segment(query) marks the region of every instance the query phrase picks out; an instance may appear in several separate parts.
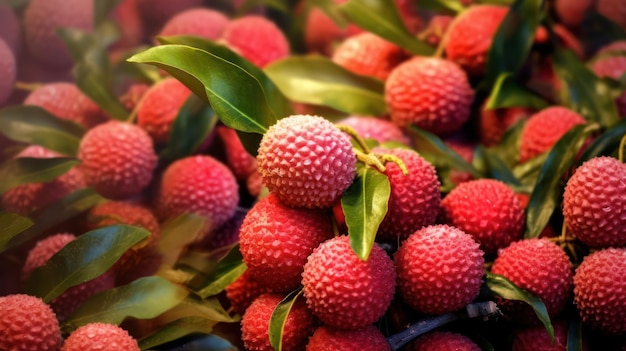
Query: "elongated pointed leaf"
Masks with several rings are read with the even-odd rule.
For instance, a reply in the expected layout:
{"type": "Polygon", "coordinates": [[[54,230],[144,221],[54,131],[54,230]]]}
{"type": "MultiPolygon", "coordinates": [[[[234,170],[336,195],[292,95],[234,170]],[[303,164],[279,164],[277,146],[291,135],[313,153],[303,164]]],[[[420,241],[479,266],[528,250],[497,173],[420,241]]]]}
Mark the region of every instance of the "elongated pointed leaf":
{"type": "Polygon", "coordinates": [[[577,125],[560,138],[550,151],[539,173],[535,187],[530,197],[526,213],[526,227],[525,238],[534,238],[538,237],[547,224],[553,212],[557,205],[562,189],[560,185],[564,173],[571,168],[574,163],[576,154],[578,153],[588,135],[585,125],[577,125]]]}
{"type": "Polygon", "coordinates": [[[201,287],[197,292],[200,296],[205,298],[211,296],[217,295],[219,293],[227,286],[233,282],[243,274],[247,268],[243,261],[243,259],[239,249],[239,244],[233,246],[227,255],[219,261],[214,273],[204,281],[201,287]]]}
{"type": "Polygon", "coordinates": [[[31,144],[36,144],[65,155],[73,156],[77,154],[81,138],[85,132],[83,128],[72,122],[61,119],[51,114],[42,108],[37,106],[17,106],[6,108],[0,111],[0,131],[7,137],[15,141],[31,144]]]}
{"type": "Polygon", "coordinates": [[[518,287],[513,283],[503,276],[487,272],[486,275],[486,283],[489,289],[495,294],[505,299],[521,301],[527,303],[535,312],[540,321],[542,322],[551,339],[554,340],[554,330],[547,310],[542,300],[535,295],[518,287]]]}
{"type": "Polygon", "coordinates": [[[286,296],[275,308],[270,319],[268,330],[269,339],[271,345],[275,351],[283,351],[282,343],[284,327],[288,316],[294,304],[303,292],[302,289],[297,289],[286,296]]]}
{"type": "Polygon", "coordinates": [[[596,156],[609,155],[614,151],[618,149],[621,139],[626,133],[626,118],[624,118],[593,140],[593,141],[584,151],[579,163],[586,161],[596,156]]]}
{"type": "Polygon", "coordinates": [[[25,291],[29,294],[42,298],[45,302],[49,302],[60,295],[68,289],[97,277],[110,268],[121,256],[126,250],[150,235],[148,231],[142,228],[122,225],[115,225],[94,230],[80,236],[68,244],[51,257],[45,265],[34,270],[26,283],[25,291]]]}
{"type": "Polygon", "coordinates": [[[206,219],[197,215],[190,214],[179,216],[169,220],[162,226],[161,234],[161,238],[159,242],[159,250],[162,255],[162,264],[168,266],[173,266],[177,260],[184,248],[186,246],[194,240],[203,232],[207,230],[208,223],[206,219]]]}
{"type": "Polygon", "coordinates": [[[522,186],[521,182],[517,179],[508,166],[496,153],[482,146],[479,146],[474,155],[474,159],[480,159],[484,164],[487,178],[491,178],[499,180],[511,186],[522,186]]]}
{"type": "Polygon", "coordinates": [[[367,167],[360,167],[353,182],[343,195],[341,199],[342,208],[344,213],[350,239],[350,243],[353,250],[361,260],[367,260],[374,244],[375,238],[380,224],[383,220],[387,213],[388,207],[388,202],[391,190],[389,180],[387,176],[377,170],[367,167]]]}
{"type": "Polygon", "coordinates": [[[377,35],[417,55],[423,55],[428,56],[435,52],[434,48],[419,40],[408,31],[404,24],[394,1],[392,0],[351,0],[339,6],[341,9],[350,20],[360,27],[377,35]]]}
{"type": "Polygon", "coordinates": [[[203,333],[208,334],[212,332],[214,327],[217,323],[207,319],[199,317],[185,317],[165,325],[154,332],[140,339],[138,343],[141,350],[148,350],[195,333],[203,333]]]}
{"type": "Polygon", "coordinates": [[[86,301],[68,318],[63,327],[66,332],[70,332],[81,326],[91,323],[98,322],[119,325],[127,318],[148,319],[156,317],[176,306],[184,300],[188,293],[183,287],[156,276],[138,278],[130,284],[110,289],[99,293],[92,296],[86,301]]]}
{"type": "Polygon", "coordinates": [[[64,157],[54,158],[41,158],[19,157],[21,158],[12,159],[5,161],[0,167],[0,179],[3,179],[0,183],[0,195],[12,188],[19,185],[30,183],[48,182],[67,172],[71,168],[79,163],[76,159],[64,157]]]}
{"type": "Polygon", "coordinates": [[[232,128],[246,132],[262,134],[272,125],[276,123],[277,119],[269,105],[261,85],[255,77],[240,67],[211,53],[195,48],[183,45],[164,45],[151,48],[128,59],[131,62],[146,63],[158,66],[177,78],[197,95],[209,102],[224,124],[232,128]]]}
{"type": "Polygon", "coordinates": [[[513,75],[514,74],[506,72],[499,75],[488,99],[486,109],[492,109],[510,107],[529,107],[540,110],[548,106],[548,103],[528,89],[518,84],[513,75]]]}
{"type": "Polygon", "coordinates": [[[567,341],[567,351],[582,351],[584,350],[582,338],[582,322],[578,316],[570,317],[568,328],[567,341]]]}
{"type": "Polygon", "coordinates": [[[420,0],[419,5],[420,9],[425,10],[430,10],[439,13],[444,13],[452,15],[456,15],[466,9],[459,0],[420,0]]]}
{"type": "Polygon", "coordinates": [[[21,216],[17,214],[3,211],[0,211],[0,232],[0,252],[10,240],[14,237],[30,227],[34,224],[32,220],[26,217],[21,216]]]}
{"type": "Polygon", "coordinates": [[[221,322],[230,323],[237,322],[240,318],[230,316],[221,304],[218,298],[201,299],[193,295],[189,295],[174,307],[170,309],[158,318],[159,323],[165,322],[167,323],[187,317],[197,317],[216,322],[221,322]]]}
{"type": "Polygon", "coordinates": [[[272,63],[266,67],[265,71],[287,97],[298,102],[327,106],[351,114],[374,115],[381,115],[385,113],[387,108],[384,98],[384,86],[382,82],[373,78],[357,75],[336,64],[329,59],[321,56],[294,56],[272,63]]]}

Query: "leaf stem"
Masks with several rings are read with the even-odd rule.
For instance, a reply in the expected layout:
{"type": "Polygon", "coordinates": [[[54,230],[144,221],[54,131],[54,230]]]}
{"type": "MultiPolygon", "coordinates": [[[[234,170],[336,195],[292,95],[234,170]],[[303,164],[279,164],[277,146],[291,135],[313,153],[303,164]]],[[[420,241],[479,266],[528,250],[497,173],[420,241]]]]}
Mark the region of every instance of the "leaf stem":
{"type": "Polygon", "coordinates": [[[365,154],[370,154],[371,150],[367,144],[364,138],[359,135],[357,131],[353,128],[347,125],[336,125],[337,128],[351,137],[356,141],[358,145],[365,154]]]}
{"type": "Polygon", "coordinates": [[[618,154],[618,158],[622,163],[626,162],[625,157],[626,157],[625,153],[626,145],[626,135],[624,135],[621,140],[620,142],[618,154]]]}

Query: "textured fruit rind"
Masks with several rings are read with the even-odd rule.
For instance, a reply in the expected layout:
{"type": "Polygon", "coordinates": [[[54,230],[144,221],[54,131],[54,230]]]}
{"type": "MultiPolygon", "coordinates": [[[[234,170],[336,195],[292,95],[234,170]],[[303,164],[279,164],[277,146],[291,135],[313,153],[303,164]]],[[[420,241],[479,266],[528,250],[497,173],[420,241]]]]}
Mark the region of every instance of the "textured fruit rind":
{"type": "Polygon", "coordinates": [[[382,333],[375,326],[368,326],[361,329],[353,330],[343,330],[337,329],[327,326],[320,326],[309,339],[307,346],[306,351],[353,351],[357,350],[362,351],[391,351],[390,347],[382,333]]]}
{"type": "Polygon", "coordinates": [[[61,347],[62,339],[59,324],[55,315],[51,308],[40,299],[36,297],[22,294],[17,294],[0,297],[0,340],[0,350],[23,351],[57,351],[61,347]]]}
{"type": "Polygon", "coordinates": [[[239,278],[225,288],[226,297],[227,297],[234,311],[239,314],[243,315],[248,307],[249,307],[256,298],[263,294],[270,292],[268,288],[258,283],[254,278],[253,274],[251,274],[250,270],[246,270],[239,278]]]}
{"type": "Polygon", "coordinates": [[[320,207],[332,207],[352,182],[356,174],[356,157],[352,149],[352,145],[348,137],[330,122],[322,117],[306,115],[293,115],[279,121],[271,127],[262,138],[257,155],[258,169],[262,176],[265,185],[284,203],[290,206],[311,208],[320,207]]]}
{"type": "Polygon", "coordinates": [[[229,46],[233,48],[244,57],[259,67],[264,67],[270,63],[288,56],[290,52],[289,42],[281,30],[271,21],[265,17],[253,15],[248,15],[231,21],[225,28],[222,38],[229,46]]]}
{"type": "Polygon", "coordinates": [[[462,334],[436,331],[420,336],[415,342],[410,350],[413,351],[449,351],[453,350],[472,351],[481,351],[480,347],[470,339],[462,334]]]}
{"type": "Polygon", "coordinates": [[[398,276],[398,290],[403,299],[414,309],[422,313],[431,314],[441,314],[455,311],[464,307],[478,296],[484,273],[484,258],[477,242],[468,234],[456,228],[445,225],[434,225],[420,229],[412,234],[401,245],[394,258],[398,276]]]}
{"type": "Polygon", "coordinates": [[[351,116],[341,120],[336,124],[341,125],[346,125],[353,128],[361,137],[374,139],[380,143],[384,143],[390,141],[399,142],[407,145],[411,144],[410,140],[397,125],[390,121],[385,119],[375,117],[355,116],[351,116]]]}
{"type": "Polygon", "coordinates": [[[160,36],[191,35],[200,36],[212,40],[216,40],[220,38],[224,31],[229,21],[228,17],[222,13],[218,11],[206,8],[192,8],[179,13],[168,20],[159,33],[160,36]]]}
{"type": "Polygon", "coordinates": [[[63,351],[140,351],[137,341],[125,330],[116,325],[103,323],[91,323],[80,327],[71,333],[60,350],[63,351]]]}
{"type": "Polygon", "coordinates": [[[514,333],[514,338],[512,348],[513,351],[567,351],[568,322],[561,320],[553,323],[554,331],[554,341],[553,343],[544,325],[538,325],[516,330],[514,333]]]}
{"type": "Polygon", "coordinates": [[[339,329],[360,329],[375,322],[385,313],[393,297],[396,285],[396,276],[394,264],[383,249],[378,246],[374,245],[367,261],[363,261],[352,251],[348,236],[340,236],[329,240],[323,243],[309,256],[302,275],[303,292],[309,307],[318,318],[324,323],[339,329]]]}
{"type": "Polygon", "coordinates": [[[574,302],[584,323],[599,331],[607,334],[618,335],[626,333],[626,285],[626,249],[620,248],[609,248],[595,252],[584,258],[582,263],[576,270],[574,277],[574,302]]]}

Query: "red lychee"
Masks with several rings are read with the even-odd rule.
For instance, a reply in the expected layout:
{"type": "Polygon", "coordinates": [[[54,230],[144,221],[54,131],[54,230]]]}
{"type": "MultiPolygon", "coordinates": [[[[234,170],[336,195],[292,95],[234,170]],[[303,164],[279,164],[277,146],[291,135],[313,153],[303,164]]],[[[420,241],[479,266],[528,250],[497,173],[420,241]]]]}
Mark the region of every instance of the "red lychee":
{"type": "Polygon", "coordinates": [[[568,131],[575,126],[586,123],[585,119],[580,115],[564,107],[554,106],[542,110],[530,116],[521,134],[520,147],[520,163],[523,163],[551,149],[558,140],[568,131]]]}
{"type": "Polygon", "coordinates": [[[445,43],[445,52],[448,59],[456,63],[464,69],[470,75],[475,76],[484,74],[487,60],[488,51],[491,46],[493,38],[500,24],[506,15],[508,8],[506,7],[491,5],[477,5],[469,8],[451,23],[450,27],[447,33],[447,39],[445,43]]]}
{"type": "Polygon", "coordinates": [[[566,351],[568,342],[567,338],[568,330],[568,323],[562,320],[557,322],[553,322],[554,332],[554,342],[552,342],[550,336],[543,325],[530,326],[523,329],[519,329],[514,332],[514,338],[512,348],[513,351],[566,351]]]}
{"type": "Polygon", "coordinates": [[[173,78],[167,78],[153,85],[143,96],[139,103],[137,110],[137,117],[138,125],[147,131],[157,145],[168,141],[172,125],[179,112],[179,111],[191,94],[190,90],[178,80],[173,78]]]}
{"type": "Polygon", "coordinates": [[[607,334],[618,335],[626,333],[626,288],[626,248],[609,248],[595,252],[584,258],[582,263],[576,270],[574,277],[574,301],[584,324],[588,325],[597,330],[607,334]]]}
{"type": "Polygon", "coordinates": [[[169,19],[177,14],[189,9],[201,7],[203,4],[203,0],[179,0],[175,1],[167,0],[137,0],[137,5],[147,31],[150,35],[163,27],[163,26],[169,19]]]}
{"type": "Polygon", "coordinates": [[[120,97],[120,102],[125,106],[127,110],[132,111],[136,108],[141,100],[145,94],[151,87],[151,86],[145,83],[132,83],[120,97]]]}
{"type": "Polygon", "coordinates": [[[488,254],[494,253],[497,249],[505,247],[522,236],[524,228],[524,210],[514,192],[510,187],[500,181],[492,179],[479,179],[462,183],[452,190],[441,202],[440,218],[442,222],[456,227],[473,236],[483,250],[488,254]]]}
{"type": "Polygon", "coordinates": [[[445,225],[436,225],[423,228],[410,235],[408,239],[403,242],[394,257],[398,276],[398,289],[404,300],[414,309],[422,313],[431,314],[443,314],[461,309],[477,297],[482,283],[484,259],[478,244],[470,235],[456,228],[445,225]]]}
{"type": "Polygon", "coordinates": [[[393,262],[382,248],[374,244],[368,259],[364,261],[359,258],[350,246],[349,237],[345,236],[339,236],[322,243],[309,257],[304,267],[302,278],[303,289],[307,304],[313,312],[323,323],[339,329],[360,329],[372,324],[384,314],[390,304],[394,294],[396,283],[396,274],[393,262]]]}
{"type": "Polygon", "coordinates": [[[449,351],[453,350],[464,351],[481,351],[480,347],[470,339],[462,334],[447,332],[442,332],[436,331],[420,336],[414,343],[410,351],[449,351]]]}
{"type": "Polygon", "coordinates": [[[274,194],[270,195],[256,203],[247,214],[240,229],[239,237],[241,254],[245,263],[257,281],[271,290],[277,292],[288,292],[299,286],[304,265],[309,255],[323,242],[333,237],[333,230],[329,218],[323,210],[311,209],[292,208],[282,204],[274,194]]]}
{"type": "Polygon", "coordinates": [[[102,195],[108,198],[123,198],[138,194],[152,181],[152,173],[156,166],[157,159],[150,136],[141,128],[132,124],[116,121],[110,121],[90,129],[83,137],[81,141],[78,156],[82,163],[80,167],[84,174],[86,183],[102,195]]]}
{"type": "Polygon", "coordinates": [[[264,184],[283,202],[289,206],[313,208],[318,207],[330,207],[337,201],[352,182],[356,174],[356,159],[349,137],[323,117],[306,115],[293,115],[279,121],[268,129],[261,141],[257,157],[258,169],[262,176],[264,184]]]}
{"type": "MultiPolygon", "coordinates": [[[[256,299],[248,308],[242,318],[241,322],[242,340],[247,350],[262,351],[274,351],[269,342],[268,330],[269,322],[272,314],[275,308],[282,300],[283,296],[279,294],[263,294],[256,299]]],[[[298,298],[294,303],[286,319],[283,331],[282,344],[283,350],[304,351],[308,338],[313,332],[316,326],[316,321],[302,298],[298,298]]]]}
{"type": "MultiPolygon", "coordinates": [[[[364,31],[351,23],[344,27],[338,25],[319,8],[313,7],[307,15],[304,31],[304,38],[308,51],[312,52],[316,52],[327,56],[331,56],[334,49],[342,40],[356,34],[364,31]]],[[[341,4],[348,0],[334,0],[334,4],[341,4]]]]}
{"type": "Polygon", "coordinates": [[[16,294],[0,297],[0,340],[0,350],[23,351],[55,351],[59,350],[63,342],[58,320],[50,307],[39,298],[23,294],[16,294]]]}
{"type": "Polygon", "coordinates": [[[169,19],[160,32],[158,36],[193,35],[212,40],[216,40],[221,37],[229,21],[228,17],[222,13],[213,9],[203,8],[192,8],[179,13],[169,19]]]}
{"type": "Polygon", "coordinates": [[[608,18],[615,23],[624,29],[626,29],[626,2],[619,0],[597,0],[596,8],[597,12],[608,18]]]}
{"type": "Polygon", "coordinates": [[[399,242],[405,239],[411,234],[422,227],[434,224],[438,214],[441,200],[440,185],[434,166],[424,159],[415,151],[408,149],[389,149],[377,148],[373,150],[378,153],[396,156],[403,162],[409,171],[408,175],[404,175],[398,165],[392,162],[387,162],[385,173],[390,181],[391,192],[388,202],[388,211],[379,228],[377,236],[380,240],[392,242],[399,242]]]}
{"type": "Polygon", "coordinates": [[[517,122],[528,117],[531,114],[528,108],[517,107],[496,109],[486,109],[486,103],[484,103],[479,116],[478,125],[478,131],[481,144],[487,147],[491,147],[500,143],[506,131],[517,122]]]}
{"type": "Polygon", "coordinates": [[[120,31],[119,39],[112,45],[111,49],[114,51],[122,52],[138,46],[144,41],[145,34],[144,25],[138,6],[138,0],[121,0],[115,8],[111,11],[110,17],[117,26],[120,31]]]}
{"type": "Polygon", "coordinates": [[[391,349],[384,336],[378,329],[373,326],[368,326],[361,329],[353,330],[342,330],[333,328],[329,326],[320,326],[309,339],[306,351],[352,351],[356,350],[365,351],[390,351],[391,349]]]}
{"type": "Polygon", "coordinates": [[[287,57],[290,52],[289,42],[282,31],[271,21],[265,17],[254,15],[249,15],[231,21],[225,28],[222,39],[233,49],[241,55],[259,67],[263,67],[277,60],[287,57]]]}
{"type": "Polygon", "coordinates": [[[80,327],[71,333],[64,343],[60,351],[140,351],[137,341],[125,330],[116,325],[104,323],[90,323],[80,327]]]}
{"type": "Polygon", "coordinates": [[[0,40],[3,40],[7,46],[11,49],[14,57],[18,57],[20,52],[21,44],[21,31],[19,19],[12,7],[8,3],[0,4],[0,40]]]}
{"type": "MultiPolygon", "coordinates": [[[[499,251],[498,256],[492,266],[492,273],[504,276],[518,287],[534,294],[542,300],[550,316],[555,317],[565,308],[572,291],[572,280],[573,274],[572,265],[566,253],[556,244],[545,238],[519,240],[499,251]]],[[[500,306],[506,314],[518,321],[529,323],[539,322],[537,318],[529,306],[517,301],[505,301],[500,306]]]]}
{"type": "Polygon", "coordinates": [[[419,34],[420,38],[421,38],[429,44],[433,46],[438,46],[443,38],[450,24],[454,18],[450,16],[446,15],[434,15],[430,20],[425,30],[419,34]]]}
{"type": "MultiPolygon", "coordinates": [[[[595,61],[591,67],[595,74],[601,78],[606,77],[618,80],[626,73],[626,56],[611,56],[595,61]]],[[[626,116],[626,92],[621,92],[623,93],[616,98],[616,104],[619,116],[626,116]]],[[[626,45],[626,43],[622,45],[626,45]]]]}
{"type": "Polygon", "coordinates": [[[391,120],[402,128],[412,124],[439,135],[449,134],[460,129],[469,117],[471,105],[474,93],[463,70],[453,62],[439,58],[423,57],[416,57],[400,64],[390,74],[385,84],[385,98],[390,110],[391,120]]]}
{"type": "Polygon", "coordinates": [[[566,25],[571,28],[576,28],[580,26],[583,21],[585,14],[595,6],[595,0],[555,0],[554,4],[554,8],[556,13],[561,21],[566,25]]]}
{"type": "Polygon", "coordinates": [[[399,142],[406,145],[410,145],[410,140],[397,125],[388,120],[374,117],[356,116],[350,116],[337,122],[338,125],[346,125],[353,128],[361,137],[373,139],[380,143],[391,142],[399,142]]]}
{"type": "Polygon", "coordinates": [[[398,46],[370,32],[364,32],[345,39],[335,50],[332,57],[332,61],[352,72],[362,75],[371,76],[382,80],[386,80],[393,68],[403,61],[408,58],[408,54],[398,46]]]}
{"type": "Polygon", "coordinates": [[[587,246],[593,247],[626,246],[626,165],[617,159],[610,157],[595,157],[578,167],[567,183],[563,197],[563,213],[568,230],[587,246]]]}
{"type": "Polygon", "coordinates": [[[257,298],[263,294],[271,292],[265,285],[259,284],[250,270],[246,270],[239,278],[225,288],[226,296],[231,304],[232,309],[237,313],[243,315],[247,309],[252,303],[257,298]]]}
{"type": "MultiPolygon", "coordinates": [[[[477,147],[477,144],[469,139],[465,134],[455,134],[443,140],[446,145],[464,159],[467,163],[472,164],[474,157],[474,153],[477,147]]],[[[462,183],[475,179],[472,173],[470,172],[452,168],[448,176],[451,183],[456,186],[462,183]]]]}
{"type": "Polygon", "coordinates": [[[16,77],[17,68],[16,67],[16,61],[14,55],[9,47],[1,37],[0,39],[0,74],[3,78],[0,82],[0,108],[8,100],[12,93],[14,89],[14,84],[16,77]]]}
{"type": "Polygon", "coordinates": [[[216,127],[215,131],[222,141],[224,151],[227,164],[238,180],[245,180],[253,173],[257,171],[257,162],[255,158],[247,152],[235,130],[221,125],[216,127]]]}

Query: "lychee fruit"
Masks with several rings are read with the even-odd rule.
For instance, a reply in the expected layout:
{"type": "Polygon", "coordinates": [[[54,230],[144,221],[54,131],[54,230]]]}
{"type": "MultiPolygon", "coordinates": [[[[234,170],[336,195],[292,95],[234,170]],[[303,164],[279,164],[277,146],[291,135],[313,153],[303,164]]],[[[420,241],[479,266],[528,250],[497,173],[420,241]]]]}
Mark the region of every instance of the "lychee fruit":
{"type": "MultiPolygon", "coordinates": [[[[316,52],[327,56],[331,56],[334,49],[344,39],[364,31],[352,23],[344,27],[337,25],[324,11],[314,6],[307,15],[304,30],[304,41],[309,52],[316,52]]],[[[345,3],[348,0],[333,0],[335,4],[345,3]]]]}
{"type": "Polygon", "coordinates": [[[385,84],[385,98],[388,105],[392,122],[404,128],[411,124],[439,135],[449,134],[460,129],[469,117],[474,93],[463,70],[453,62],[439,58],[427,57],[415,57],[398,65],[390,74],[385,84]]]}
{"type": "Polygon", "coordinates": [[[481,249],[487,254],[495,253],[497,249],[505,247],[522,236],[524,228],[524,210],[513,190],[503,182],[493,179],[479,179],[462,183],[452,190],[441,202],[440,220],[444,223],[452,225],[473,236],[480,245],[481,249]]]}
{"type": "Polygon", "coordinates": [[[334,205],[353,181],[356,175],[356,159],[349,137],[323,117],[306,115],[293,115],[279,121],[268,129],[261,141],[257,155],[258,169],[262,176],[264,183],[270,191],[274,192],[282,202],[289,206],[313,208],[318,207],[330,207],[334,205]]]}
{"type": "Polygon", "coordinates": [[[248,269],[236,280],[227,286],[224,290],[233,310],[237,313],[243,315],[247,309],[252,303],[257,298],[263,294],[270,292],[270,289],[256,280],[254,275],[248,269]]]}
{"type": "Polygon", "coordinates": [[[5,43],[11,50],[14,57],[19,57],[22,39],[21,34],[20,22],[13,8],[8,3],[0,4],[0,40],[5,42],[5,43]]]}
{"type": "Polygon", "coordinates": [[[306,351],[352,351],[356,350],[365,351],[390,351],[391,349],[384,336],[378,329],[373,326],[367,326],[361,329],[353,330],[342,330],[327,326],[320,326],[309,339],[306,349],[306,351]]]}
{"type": "Polygon", "coordinates": [[[411,145],[411,141],[397,125],[390,121],[382,118],[361,116],[350,116],[337,122],[338,125],[346,125],[353,128],[361,137],[368,139],[368,138],[376,140],[378,143],[397,142],[407,145],[411,145]]]}
{"type": "Polygon", "coordinates": [[[125,106],[127,110],[132,111],[136,108],[141,100],[145,94],[151,87],[151,86],[145,83],[132,83],[126,90],[119,98],[121,103],[125,106]]]}
{"type": "Polygon", "coordinates": [[[54,313],[50,307],[39,298],[33,296],[22,294],[15,294],[0,297],[0,340],[0,350],[27,351],[58,351],[63,343],[59,323],[54,313]]]}
{"type": "Polygon", "coordinates": [[[239,199],[238,185],[232,172],[222,163],[210,156],[197,155],[180,159],[168,166],[163,175],[155,203],[157,216],[163,220],[185,214],[194,214],[204,217],[207,221],[207,230],[196,240],[200,240],[206,235],[218,228],[234,215],[239,199]]]}
{"type": "Polygon", "coordinates": [[[136,0],[138,9],[145,26],[147,33],[150,35],[161,29],[168,20],[179,13],[189,9],[201,7],[203,4],[203,0],[180,0],[176,1],[164,0],[136,0]]]}
{"type": "Polygon", "coordinates": [[[139,11],[137,0],[121,0],[114,8],[110,14],[111,20],[116,24],[120,32],[119,39],[111,46],[110,50],[121,52],[131,49],[138,46],[144,41],[145,33],[143,20],[139,11]]]}
{"type": "Polygon", "coordinates": [[[166,143],[169,139],[171,128],[182,106],[191,95],[191,91],[177,79],[171,78],[167,78],[152,86],[142,97],[137,108],[137,119],[138,125],[148,132],[156,144],[166,143]]]}
{"type": "Polygon", "coordinates": [[[574,126],[586,123],[585,119],[577,113],[564,107],[558,106],[552,106],[530,116],[522,132],[520,139],[520,163],[523,163],[551,149],[558,140],[574,126]]]}
{"type": "MultiPolygon", "coordinates": [[[[62,321],[68,317],[85,301],[91,296],[97,293],[113,287],[115,283],[115,277],[113,271],[108,271],[94,279],[70,288],[53,300],[50,304],[58,319],[62,321]]],[[[21,276],[23,281],[27,280],[35,269],[45,265],[49,260],[55,254],[69,243],[75,239],[75,235],[68,233],[59,233],[41,240],[30,250],[23,267],[21,276]]]]}
{"type": "Polygon", "coordinates": [[[219,137],[223,145],[223,149],[225,154],[225,159],[227,164],[238,180],[245,180],[253,173],[257,171],[257,163],[256,158],[249,154],[244,147],[237,133],[234,129],[222,125],[215,127],[215,132],[219,137]]]}
{"type": "Polygon", "coordinates": [[[335,328],[352,330],[364,328],[382,317],[390,304],[394,294],[396,285],[396,274],[393,262],[382,248],[374,244],[367,260],[361,260],[355,253],[351,247],[349,237],[345,236],[340,236],[328,240],[315,249],[308,259],[302,275],[303,292],[309,307],[318,318],[324,323],[335,328]]]}
{"type": "MultiPolygon", "coordinates": [[[[269,322],[272,314],[277,305],[283,300],[283,295],[268,293],[260,296],[250,305],[243,316],[241,322],[241,337],[247,350],[262,351],[272,351],[275,350],[271,347],[268,334],[269,322]]],[[[311,312],[307,307],[303,299],[298,298],[294,303],[286,319],[283,331],[282,340],[282,346],[284,350],[304,351],[309,337],[314,331],[317,323],[311,312]]]]}
{"type": "MultiPolygon", "coordinates": [[[[603,58],[593,62],[591,68],[597,76],[602,78],[607,77],[618,81],[626,72],[626,56],[608,56],[610,57],[603,58]]],[[[626,116],[626,92],[622,92],[615,100],[619,116],[626,116]]],[[[626,48],[621,48],[625,50],[626,48]]]]}
{"type": "Polygon", "coordinates": [[[257,202],[247,214],[241,227],[239,235],[240,249],[244,262],[258,282],[276,292],[288,292],[299,286],[304,265],[309,255],[323,242],[333,237],[333,230],[329,218],[324,211],[317,209],[292,208],[282,204],[274,194],[270,195],[257,202]]]}
{"type": "Polygon", "coordinates": [[[555,12],[561,21],[570,28],[578,28],[582,23],[586,13],[588,13],[595,5],[595,0],[555,0],[554,5],[555,12]]]}
{"type": "Polygon", "coordinates": [[[256,65],[262,68],[271,63],[277,60],[287,57],[290,52],[290,47],[286,37],[282,31],[271,21],[265,17],[254,15],[248,15],[229,22],[224,31],[222,38],[228,46],[256,65]]]}
{"type": "Polygon", "coordinates": [[[168,20],[160,31],[159,36],[193,35],[202,37],[211,40],[216,40],[221,37],[229,21],[228,17],[222,13],[213,9],[203,8],[192,8],[179,13],[168,20]]]}
{"type": "Polygon", "coordinates": [[[421,336],[417,339],[409,350],[412,351],[448,351],[452,350],[467,351],[481,351],[480,347],[470,339],[462,334],[447,332],[436,331],[421,336]]]}
{"type": "Polygon", "coordinates": [[[433,46],[438,46],[443,38],[450,24],[454,18],[452,16],[444,15],[434,15],[430,20],[425,30],[419,34],[420,39],[421,38],[429,44],[433,46]]]}
{"type": "Polygon", "coordinates": [[[45,65],[64,68],[72,65],[73,61],[65,44],[56,31],[60,28],[70,28],[90,32],[94,29],[94,0],[30,0],[24,11],[23,18],[25,40],[29,54],[45,65]]]}
{"type": "MultiPolygon", "coordinates": [[[[443,140],[444,144],[464,159],[468,164],[472,164],[477,144],[469,139],[465,134],[455,134],[443,140]]],[[[448,178],[454,186],[475,179],[473,173],[455,168],[451,168],[448,178]]]]}
{"type": "Polygon", "coordinates": [[[456,228],[445,225],[433,225],[421,229],[412,234],[401,245],[394,257],[398,276],[398,289],[404,301],[408,303],[413,309],[426,314],[442,314],[459,310],[468,304],[478,296],[484,273],[484,258],[477,242],[468,234],[456,228]]]}
{"type": "MultiPolygon", "coordinates": [[[[572,265],[566,253],[556,244],[545,238],[536,238],[517,241],[498,252],[498,256],[492,266],[492,273],[504,276],[518,287],[534,294],[543,301],[550,316],[555,317],[564,309],[570,297],[572,290],[572,280],[573,276],[572,265]]],[[[529,306],[519,301],[507,301],[500,304],[505,314],[514,319],[521,322],[532,323],[539,321],[529,306]]]]}
{"type": "Polygon", "coordinates": [[[588,246],[597,248],[613,246],[617,247],[626,246],[626,182],[626,165],[617,159],[610,157],[596,157],[587,161],[577,168],[567,183],[563,197],[563,213],[568,230],[582,242],[588,246]]]}
{"type": "Polygon", "coordinates": [[[497,145],[501,142],[506,131],[515,124],[521,120],[527,118],[530,114],[529,108],[518,107],[494,109],[486,109],[486,101],[481,108],[478,123],[478,132],[481,144],[487,147],[491,147],[497,145]]]}
{"type": "Polygon", "coordinates": [[[445,46],[446,57],[460,66],[471,76],[476,76],[484,74],[487,60],[488,53],[497,30],[508,11],[507,7],[492,5],[477,5],[469,8],[452,22],[448,31],[445,46]]]}
{"type": "Polygon", "coordinates": [[[76,123],[87,129],[91,128],[99,124],[103,123],[109,119],[99,106],[83,93],[74,83],[64,82],[55,82],[42,85],[27,96],[23,103],[25,105],[30,105],[39,106],[58,118],[71,121],[76,123]]]}
{"type": "MultiPolygon", "coordinates": [[[[83,175],[78,167],[73,167],[69,171],[54,179],[48,182],[40,183],[28,183],[17,186],[10,189],[2,195],[1,203],[4,210],[26,216],[28,216],[39,210],[47,207],[74,191],[85,187],[85,183],[83,175]]],[[[31,145],[23,150],[14,157],[19,158],[26,157],[33,158],[51,158],[62,157],[62,155],[37,145],[31,145]]]]}
{"type": "Polygon", "coordinates": [[[593,253],[587,256],[576,270],[574,277],[574,302],[584,323],[597,330],[607,334],[618,335],[626,333],[626,295],[626,248],[608,248],[593,253]]]}
{"type": "Polygon", "coordinates": [[[386,215],[379,227],[377,234],[377,238],[383,241],[394,242],[399,242],[405,239],[412,233],[421,228],[435,223],[438,213],[441,200],[440,185],[434,166],[424,159],[415,151],[408,149],[389,149],[377,148],[373,150],[378,153],[392,155],[402,160],[409,171],[408,175],[403,174],[399,166],[391,161],[385,164],[386,169],[384,173],[389,179],[391,191],[388,202],[388,210],[386,215]]]}
{"type": "Polygon", "coordinates": [[[16,77],[17,72],[16,63],[15,57],[10,48],[1,37],[0,40],[0,74],[3,78],[0,82],[0,107],[8,100],[12,93],[14,89],[14,84],[16,77]]]}
{"type": "Polygon", "coordinates": [[[86,183],[103,196],[113,199],[125,198],[139,193],[150,183],[157,161],[157,157],[153,148],[153,142],[149,135],[140,127],[129,123],[114,121],[110,121],[90,129],[83,137],[80,144],[78,157],[82,161],[80,168],[83,172],[86,183]]]}
{"type": "Polygon", "coordinates": [[[87,324],[80,327],[71,333],[64,343],[60,351],[118,351],[122,350],[127,351],[140,351],[137,341],[125,330],[114,324],[102,323],[97,322],[87,324]]]}
{"type": "Polygon", "coordinates": [[[382,80],[386,80],[393,68],[409,57],[405,51],[396,45],[370,32],[365,32],[346,38],[335,50],[332,56],[332,61],[350,71],[357,74],[375,77],[382,80]]]}
{"type": "Polygon", "coordinates": [[[609,19],[621,27],[621,28],[626,29],[626,3],[620,0],[597,0],[596,8],[597,12],[601,14],[609,19]]]}
{"type": "Polygon", "coordinates": [[[546,330],[545,326],[541,325],[530,326],[525,328],[516,330],[514,333],[514,338],[512,348],[513,351],[566,351],[568,343],[567,337],[568,333],[568,325],[566,321],[561,320],[553,323],[552,322],[554,330],[554,343],[546,330]]]}

